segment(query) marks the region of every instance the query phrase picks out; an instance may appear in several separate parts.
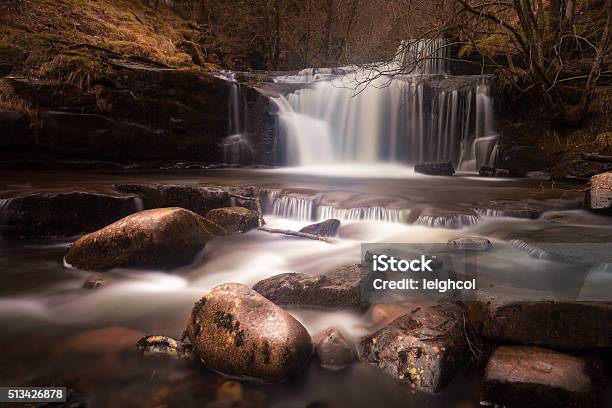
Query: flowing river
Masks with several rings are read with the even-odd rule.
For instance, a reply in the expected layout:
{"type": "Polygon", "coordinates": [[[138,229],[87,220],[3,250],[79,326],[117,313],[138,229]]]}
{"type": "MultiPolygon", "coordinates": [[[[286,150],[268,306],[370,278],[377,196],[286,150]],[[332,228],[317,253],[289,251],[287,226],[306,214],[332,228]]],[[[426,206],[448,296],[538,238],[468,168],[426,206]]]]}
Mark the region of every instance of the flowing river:
{"type": "MultiPolygon", "coordinates": [[[[180,337],[194,301],[215,285],[227,282],[241,282],[251,286],[261,279],[285,272],[300,272],[313,275],[325,273],[347,264],[360,262],[360,243],[393,242],[445,243],[452,238],[475,235],[489,237],[496,246],[480,273],[479,284],[529,288],[553,292],[559,296],[589,299],[606,295],[597,291],[610,286],[612,276],[604,269],[585,268],[579,273],[575,264],[540,258],[509,243],[509,239],[530,237],[563,245],[581,235],[590,245],[599,239],[607,253],[612,221],[577,209],[579,196],[569,187],[518,179],[493,179],[468,176],[438,177],[413,174],[408,167],[391,172],[383,167],[377,175],[371,168],[350,169],[339,167],[330,173],[328,168],[306,172],[293,169],[176,171],[152,173],[48,172],[3,173],[0,183],[2,197],[40,191],[111,191],[111,184],[127,182],[138,183],[253,185],[268,190],[265,219],[269,225],[294,230],[331,214],[342,219],[338,245],[256,231],[211,241],[192,265],[169,272],[114,269],[106,274],[113,284],[100,290],[88,291],[80,287],[89,273],[65,267],[62,258],[73,239],[22,241],[3,241],[0,247],[1,292],[0,314],[2,354],[0,376],[3,382],[51,383],[59,377],[85,394],[92,406],[157,406],[159,400],[177,406],[208,406],[232,383],[207,370],[170,362],[141,361],[133,345],[140,336],[153,333],[180,337]],[[490,205],[514,202],[526,208],[539,207],[540,215],[531,219],[504,216],[490,205]]],[[[339,372],[326,371],[311,362],[303,374],[284,384],[271,386],[242,383],[241,393],[255,406],[299,407],[308,406],[398,406],[469,407],[479,380],[472,375],[458,375],[452,384],[436,396],[417,395],[369,367],[359,363],[339,372]]],[[[340,328],[355,339],[380,327],[401,312],[423,303],[417,298],[386,314],[374,307],[365,313],[291,310],[313,335],[331,325],[340,328]]]]}

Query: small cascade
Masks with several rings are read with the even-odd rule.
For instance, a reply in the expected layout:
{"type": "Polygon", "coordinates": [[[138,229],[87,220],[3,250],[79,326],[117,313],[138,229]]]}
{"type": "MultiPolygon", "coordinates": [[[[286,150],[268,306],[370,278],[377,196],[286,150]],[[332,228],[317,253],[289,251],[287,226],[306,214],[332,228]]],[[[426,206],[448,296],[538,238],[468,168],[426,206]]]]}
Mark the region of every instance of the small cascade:
{"type": "Polygon", "coordinates": [[[316,205],[314,199],[306,198],[301,196],[287,195],[281,195],[275,199],[272,205],[272,215],[278,217],[295,220],[306,221],[312,221],[314,216],[316,205]]]}
{"type": "Polygon", "coordinates": [[[471,226],[476,224],[480,221],[480,217],[478,215],[462,214],[454,214],[452,215],[443,215],[439,216],[429,215],[422,215],[418,217],[414,224],[435,228],[458,229],[471,226]]]}
{"type": "Polygon", "coordinates": [[[277,121],[277,135],[286,145],[286,164],[296,166],[348,163],[373,163],[386,162],[415,163],[421,161],[448,159],[460,170],[476,172],[480,166],[494,164],[497,138],[494,128],[493,105],[490,94],[489,78],[485,76],[448,76],[449,52],[444,39],[403,42],[393,61],[368,67],[350,67],[302,70],[296,75],[276,77],[278,83],[301,83],[307,86],[273,100],[278,108],[277,121]],[[395,72],[395,77],[380,75],[381,72],[395,72]]]}
{"type": "Polygon", "coordinates": [[[401,223],[407,223],[410,210],[404,209],[388,209],[380,206],[349,208],[337,208],[330,205],[320,205],[317,209],[317,220],[322,221],[334,218],[343,221],[379,221],[401,223]]]}

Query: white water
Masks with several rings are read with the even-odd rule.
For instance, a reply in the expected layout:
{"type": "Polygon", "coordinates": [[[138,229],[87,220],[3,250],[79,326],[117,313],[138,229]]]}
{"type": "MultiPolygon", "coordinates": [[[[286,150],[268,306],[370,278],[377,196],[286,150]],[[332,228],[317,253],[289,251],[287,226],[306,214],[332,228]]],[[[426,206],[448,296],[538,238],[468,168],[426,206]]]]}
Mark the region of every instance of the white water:
{"type": "Polygon", "coordinates": [[[252,149],[248,139],[247,128],[247,107],[246,98],[239,83],[235,80],[235,74],[230,72],[225,72],[219,75],[230,83],[230,92],[228,102],[228,131],[229,135],[224,139],[220,145],[222,152],[224,163],[229,164],[242,164],[250,162],[252,153],[252,149]]]}
{"type": "Polygon", "coordinates": [[[481,166],[493,164],[497,135],[494,129],[493,107],[487,78],[482,76],[454,77],[445,74],[448,64],[448,51],[442,39],[403,43],[393,62],[363,67],[347,67],[332,69],[306,69],[296,75],[277,77],[277,82],[305,84],[303,88],[273,100],[278,109],[278,133],[286,148],[286,164],[293,166],[314,166],[335,163],[370,163],[389,162],[412,163],[431,160],[450,159],[459,170],[474,172],[481,166]]]}

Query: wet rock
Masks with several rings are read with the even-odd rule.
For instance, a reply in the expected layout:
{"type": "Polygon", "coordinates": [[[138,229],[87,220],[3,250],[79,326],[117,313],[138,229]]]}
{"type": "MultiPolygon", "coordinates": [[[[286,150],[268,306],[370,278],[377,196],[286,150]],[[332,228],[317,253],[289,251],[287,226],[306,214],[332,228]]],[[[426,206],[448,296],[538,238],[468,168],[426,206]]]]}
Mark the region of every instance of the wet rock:
{"type": "Polygon", "coordinates": [[[99,275],[92,275],[87,278],[83,284],[83,288],[90,289],[98,289],[104,286],[106,286],[107,282],[105,278],[99,275]]]}
{"type": "Polygon", "coordinates": [[[81,238],[74,243],[66,255],[66,262],[78,269],[102,271],[118,267],[161,268],[170,268],[187,264],[192,261],[195,256],[206,244],[211,239],[225,233],[221,227],[190,211],[180,208],[160,208],[136,213],[81,238]]]}
{"type": "Polygon", "coordinates": [[[101,194],[81,192],[66,192],[64,193],[36,193],[0,200],[0,236],[7,238],[32,238],[62,236],[70,236],[95,230],[137,211],[135,197],[124,197],[101,194]]]}
{"type": "Polygon", "coordinates": [[[194,359],[192,346],[188,343],[182,342],[167,336],[157,335],[149,335],[140,339],[136,344],[138,350],[141,355],[145,357],[167,357],[173,359],[193,360],[194,359]]]}
{"type": "Polygon", "coordinates": [[[481,391],[481,405],[493,406],[501,406],[509,408],[589,408],[603,406],[601,388],[602,374],[598,365],[585,359],[537,347],[514,347],[504,346],[496,349],[487,365],[481,391]]]}
{"type": "Polygon", "coordinates": [[[368,311],[368,316],[369,320],[373,325],[378,326],[383,324],[387,324],[396,319],[420,307],[415,300],[412,304],[404,303],[380,303],[372,306],[368,311]]]}
{"type": "Polygon", "coordinates": [[[455,170],[451,162],[447,160],[442,161],[422,162],[415,165],[414,170],[415,172],[420,173],[431,175],[451,176],[454,174],[455,170]]]}
{"type": "Polygon", "coordinates": [[[489,166],[481,166],[479,170],[479,176],[484,177],[509,177],[510,173],[508,169],[501,169],[489,166]]]}
{"type": "Polygon", "coordinates": [[[542,181],[546,181],[551,180],[551,174],[547,172],[541,171],[531,171],[526,173],[525,177],[530,179],[542,181]]]}
{"type": "Polygon", "coordinates": [[[466,309],[471,321],[480,329],[483,336],[496,341],[524,345],[530,345],[562,349],[587,349],[612,347],[612,302],[585,302],[558,300],[538,292],[533,293],[524,291],[519,293],[491,289],[486,291],[481,290],[474,294],[476,300],[467,302],[466,309]]]}
{"type": "Polygon", "coordinates": [[[294,374],[304,366],[312,352],[312,341],[306,329],[291,315],[256,292],[241,284],[232,283],[220,285],[214,288],[195,304],[188,322],[186,333],[198,356],[208,368],[230,376],[272,382],[282,381],[294,374]]]}
{"type": "Polygon", "coordinates": [[[258,227],[259,219],[258,213],[243,207],[227,207],[210,210],[206,215],[206,218],[225,228],[230,233],[243,233],[258,227]]]}
{"type": "Polygon", "coordinates": [[[585,208],[594,212],[607,214],[612,213],[612,172],[602,173],[591,177],[589,190],[586,191],[585,196],[585,208]]]}
{"type": "Polygon", "coordinates": [[[360,358],[365,361],[374,364],[386,373],[409,384],[413,389],[428,393],[437,393],[449,383],[465,359],[466,349],[466,340],[462,329],[463,315],[460,307],[453,304],[443,304],[414,311],[393,321],[390,325],[361,340],[358,345],[360,358]]]}
{"type": "Polygon", "coordinates": [[[328,309],[362,309],[367,307],[368,303],[363,295],[362,286],[367,275],[367,271],[361,265],[357,264],[344,267],[327,275],[311,276],[301,273],[288,273],[277,275],[259,282],[253,286],[254,290],[276,304],[295,307],[306,307],[328,309]]]}
{"type": "Polygon", "coordinates": [[[317,235],[324,236],[333,236],[337,235],[340,227],[340,221],[336,219],[329,219],[322,222],[309,225],[301,229],[300,232],[317,235]]]}
{"type": "Polygon", "coordinates": [[[2,135],[0,138],[0,148],[4,149],[31,149],[34,145],[34,136],[33,129],[30,125],[30,120],[27,115],[18,112],[10,111],[0,110],[0,126],[3,130],[2,135]]]}
{"type": "Polygon", "coordinates": [[[488,251],[493,249],[493,245],[488,239],[481,237],[461,237],[448,241],[447,246],[450,249],[456,250],[479,251],[488,251]]]}
{"type": "Polygon", "coordinates": [[[105,159],[116,160],[135,159],[140,160],[166,158],[172,158],[177,149],[176,141],[171,139],[166,131],[152,128],[140,124],[115,120],[100,115],[53,111],[49,111],[42,114],[41,121],[42,125],[36,140],[38,148],[46,152],[60,155],[64,157],[105,159]]]}
{"type": "Polygon", "coordinates": [[[316,335],[313,339],[315,346],[315,352],[318,357],[322,367],[335,370],[344,368],[352,363],[354,359],[354,352],[353,345],[337,329],[332,327],[327,329],[316,335]]]}
{"type": "Polygon", "coordinates": [[[147,209],[171,207],[179,207],[187,209],[193,212],[204,216],[212,209],[230,206],[230,198],[226,191],[218,187],[210,186],[197,186],[165,184],[152,185],[138,184],[123,184],[113,186],[118,191],[137,195],[142,199],[143,209],[147,209]]]}
{"type": "Polygon", "coordinates": [[[481,166],[479,170],[479,176],[484,177],[494,177],[495,175],[495,169],[494,167],[486,166],[481,166]]]}

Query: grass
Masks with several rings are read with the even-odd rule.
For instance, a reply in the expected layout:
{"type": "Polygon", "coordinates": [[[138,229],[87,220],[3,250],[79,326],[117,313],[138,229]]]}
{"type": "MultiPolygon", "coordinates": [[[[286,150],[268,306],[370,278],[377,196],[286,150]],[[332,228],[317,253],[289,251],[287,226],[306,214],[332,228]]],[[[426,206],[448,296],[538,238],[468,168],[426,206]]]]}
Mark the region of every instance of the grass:
{"type": "Polygon", "coordinates": [[[32,111],[30,103],[22,99],[15,93],[13,88],[11,84],[6,80],[0,80],[0,110],[14,111],[30,115],[32,111]]]}

